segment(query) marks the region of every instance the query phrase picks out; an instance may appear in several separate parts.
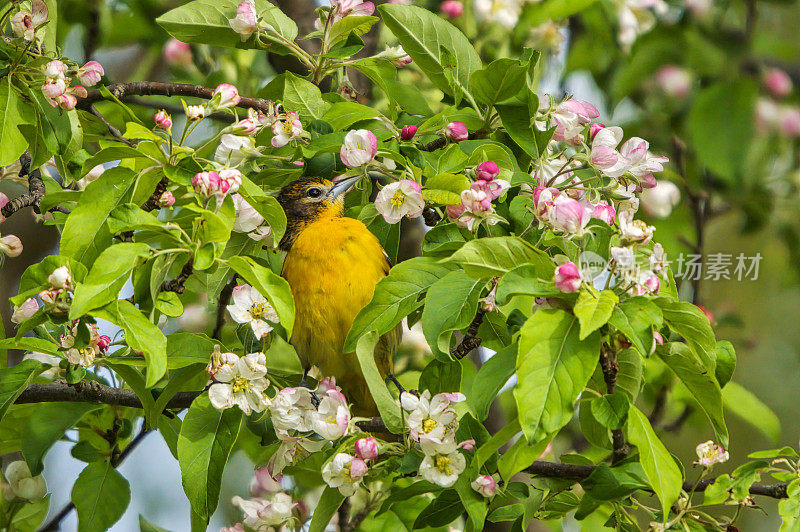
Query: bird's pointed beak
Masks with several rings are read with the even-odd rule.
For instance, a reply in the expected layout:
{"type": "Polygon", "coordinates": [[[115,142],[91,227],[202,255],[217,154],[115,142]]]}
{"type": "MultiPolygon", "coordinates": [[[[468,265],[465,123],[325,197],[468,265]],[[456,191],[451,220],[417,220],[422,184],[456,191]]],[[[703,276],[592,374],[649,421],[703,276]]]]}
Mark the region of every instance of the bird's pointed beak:
{"type": "Polygon", "coordinates": [[[351,190],[353,185],[363,176],[357,175],[355,176],[351,176],[335,182],[333,186],[328,193],[327,196],[331,198],[335,198],[341,194],[345,194],[351,190]]]}

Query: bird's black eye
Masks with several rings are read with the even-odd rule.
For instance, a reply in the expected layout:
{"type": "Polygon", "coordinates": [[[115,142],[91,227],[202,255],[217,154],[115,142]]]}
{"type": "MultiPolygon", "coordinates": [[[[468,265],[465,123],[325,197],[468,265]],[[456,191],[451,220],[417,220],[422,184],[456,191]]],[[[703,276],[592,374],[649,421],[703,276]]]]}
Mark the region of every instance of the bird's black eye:
{"type": "Polygon", "coordinates": [[[307,195],[312,198],[316,198],[320,197],[322,193],[321,189],[320,189],[316,187],[313,187],[309,189],[308,188],[307,195]]]}

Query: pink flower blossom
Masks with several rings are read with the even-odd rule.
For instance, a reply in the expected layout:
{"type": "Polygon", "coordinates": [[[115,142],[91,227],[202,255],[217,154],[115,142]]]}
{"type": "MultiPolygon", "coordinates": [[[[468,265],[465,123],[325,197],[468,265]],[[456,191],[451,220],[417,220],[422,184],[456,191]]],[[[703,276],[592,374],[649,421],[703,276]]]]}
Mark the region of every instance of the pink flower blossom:
{"type": "Polygon", "coordinates": [[[104,70],[102,66],[99,62],[92,60],[83,65],[80,69],[77,70],[76,75],[82,84],[90,87],[95,85],[100,82],[101,79],[104,74],[104,70]]]}
{"type": "Polygon", "coordinates": [[[784,137],[793,138],[800,136],[800,108],[792,107],[784,107],[779,120],[779,130],[784,137]]]}
{"type": "Polygon", "coordinates": [[[610,225],[613,224],[616,218],[616,212],[613,206],[609,204],[606,200],[602,200],[593,206],[593,212],[592,217],[601,220],[610,225]]]}
{"type": "Polygon", "coordinates": [[[378,447],[377,440],[372,436],[366,438],[362,438],[356,441],[355,448],[356,456],[364,460],[374,459],[378,457],[378,447]]]}
{"type": "Polygon", "coordinates": [[[484,497],[488,498],[494,496],[497,487],[497,483],[491,475],[483,475],[477,477],[471,484],[472,489],[474,490],[484,497]]]}
{"type": "Polygon", "coordinates": [[[578,291],[582,282],[582,276],[576,265],[572,262],[568,262],[557,267],[554,274],[554,281],[558,290],[565,293],[570,293],[578,291]]]}
{"type": "Polygon", "coordinates": [[[459,18],[463,13],[464,9],[462,2],[455,0],[446,0],[440,4],[440,9],[441,13],[451,19],[459,18]]]}
{"type": "Polygon", "coordinates": [[[284,120],[276,120],[271,127],[273,133],[273,137],[270,143],[275,147],[283,147],[291,141],[299,137],[303,132],[303,126],[296,112],[287,112],[284,120]]]}
{"type": "Polygon", "coordinates": [[[597,118],[599,114],[598,110],[592,105],[584,101],[570,99],[563,102],[556,107],[551,116],[556,125],[555,131],[552,138],[557,141],[565,141],[574,143],[584,130],[585,125],[589,123],[591,119],[597,118]]]}
{"type": "Polygon", "coordinates": [[[202,196],[207,198],[215,194],[219,191],[221,182],[219,174],[214,171],[209,171],[207,172],[202,172],[198,173],[192,178],[191,183],[195,191],[202,196]]]}
{"type": "Polygon", "coordinates": [[[478,165],[476,169],[476,178],[480,180],[491,181],[499,175],[499,168],[497,164],[492,160],[488,160],[478,165]]]}
{"type": "Polygon", "coordinates": [[[154,115],[154,120],[156,127],[164,130],[168,130],[171,128],[172,122],[170,115],[166,113],[166,111],[162,109],[154,115]]]}
{"type": "Polygon", "coordinates": [[[45,66],[45,75],[49,82],[59,79],[64,79],[68,68],[62,61],[58,60],[54,60],[49,62],[45,66]]]}
{"type": "Polygon", "coordinates": [[[687,97],[691,90],[692,82],[692,76],[688,71],[675,65],[665,65],[656,73],[655,80],[657,84],[665,94],[669,97],[677,99],[683,99],[687,97]]]}
{"type": "Polygon", "coordinates": [[[763,82],[766,89],[775,97],[785,97],[791,94],[793,87],[792,79],[783,70],[776,68],[770,68],[764,73],[763,82]]]}
{"type": "Polygon", "coordinates": [[[97,343],[97,347],[102,351],[106,351],[109,347],[111,344],[111,339],[109,336],[105,335],[100,335],[98,338],[97,343]]]}
{"type": "Polygon", "coordinates": [[[229,20],[229,25],[235,32],[239,34],[242,41],[246,41],[250,36],[258,30],[258,18],[254,0],[246,0],[238,4],[235,18],[229,20]]]}
{"type": "Polygon", "coordinates": [[[171,191],[166,191],[159,197],[159,207],[168,207],[172,206],[175,202],[175,198],[171,191]]]}
{"type": "Polygon", "coordinates": [[[166,43],[164,47],[163,53],[165,61],[170,65],[186,68],[192,65],[193,61],[193,57],[190,45],[171,37],[166,43]]]}
{"type": "Polygon", "coordinates": [[[387,184],[377,195],[375,201],[375,207],[387,223],[392,224],[398,223],[405,216],[412,218],[417,218],[421,215],[425,205],[421,187],[417,182],[406,179],[387,184]]]}
{"type": "Polygon", "coordinates": [[[414,125],[405,125],[401,130],[400,135],[400,139],[404,141],[409,141],[417,134],[418,127],[414,125]]]}
{"type": "Polygon", "coordinates": [[[555,230],[572,235],[582,235],[593,213],[588,209],[579,201],[562,194],[555,198],[552,207],[548,209],[549,221],[555,230]]]}
{"type": "Polygon", "coordinates": [[[347,133],[340,151],[340,156],[343,163],[349,167],[356,167],[361,166],[372,160],[377,153],[377,139],[374,133],[368,130],[352,130],[347,133]]]}
{"type": "Polygon", "coordinates": [[[234,107],[240,102],[241,98],[236,87],[230,84],[224,83],[217,86],[214,91],[211,102],[215,109],[222,109],[234,107]]]}
{"type": "Polygon", "coordinates": [[[469,139],[469,134],[468,130],[466,126],[463,122],[459,121],[451,121],[445,128],[445,134],[452,140],[458,142],[469,139]]]}
{"type": "Polygon", "coordinates": [[[333,21],[333,23],[347,16],[370,16],[374,11],[375,7],[372,2],[365,2],[362,0],[331,0],[333,21]]]}

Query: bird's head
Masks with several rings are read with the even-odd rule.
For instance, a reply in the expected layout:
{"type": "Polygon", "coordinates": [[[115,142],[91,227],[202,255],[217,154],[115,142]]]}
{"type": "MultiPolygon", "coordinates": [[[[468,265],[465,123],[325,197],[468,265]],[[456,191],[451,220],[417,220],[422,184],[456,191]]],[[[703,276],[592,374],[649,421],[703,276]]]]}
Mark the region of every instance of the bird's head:
{"type": "Polygon", "coordinates": [[[338,217],[343,216],[344,204],[344,195],[351,189],[360,176],[352,176],[333,182],[323,177],[304,177],[289,183],[281,189],[277,198],[284,210],[287,217],[287,230],[280,244],[281,249],[288,250],[296,238],[306,225],[320,219],[338,217]]]}

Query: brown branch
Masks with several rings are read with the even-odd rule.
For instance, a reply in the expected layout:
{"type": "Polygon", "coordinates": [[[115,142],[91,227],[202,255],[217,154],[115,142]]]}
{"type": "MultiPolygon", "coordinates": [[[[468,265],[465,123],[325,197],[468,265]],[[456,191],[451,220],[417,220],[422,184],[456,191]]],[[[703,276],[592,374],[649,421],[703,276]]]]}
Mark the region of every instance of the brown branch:
{"type": "MultiPolygon", "coordinates": [[[[88,382],[84,381],[72,386],[63,381],[56,381],[50,384],[35,384],[28,386],[16,400],[15,404],[54,402],[84,402],[105,404],[143,409],[141,401],[132,390],[115,388],[93,381],[88,382]]],[[[536,461],[524,471],[531,474],[546,477],[580,481],[590,476],[596,467],[590,466],[536,461]]],[[[786,489],[788,482],[773,485],[753,484],[749,492],[754,495],[762,495],[775,498],[787,498],[786,489]]],[[[181,409],[188,408],[192,402],[201,392],[178,392],[167,403],[164,409],[181,409]]],[[[358,427],[366,432],[381,433],[389,432],[380,417],[355,422],[358,427]]],[[[712,478],[698,483],[685,482],[682,488],[688,492],[701,492],[716,480],[712,478]]],[[[128,454],[124,451],[119,456],[122,460],[128,454]]]]}
{"type": "MultiPolygon", "coordinates": [[[[449,143],[449,139],[445,136],[439,136],[438,138],[426,144],[417,145],[418,150],[429,152],[435,151],[446,147],[449,143]]],[[[474,140],[486,138],[489,132],[483,128],[472,133],[469,133],[468,140],[474,140]]]]}
{"type": "Polygon", "coordinates": [[[188,261],[184,265],[179,275],[172,279],[167,281],[164,281],[161,286],[161,291],[170,292],[174,292],[177,294],[183,294],[185,289],[185,284],[188,279],[193,273],[193,257],[190,257],[188,261]]]}
{"type": "MultiPolygon", "coordinates": [[[[616,354],[604,344],[601,349],[599,361],[606,385],[608,394],[613,394],[615,390],[616,386],[617,375],[619,370],[619,365],[616,359],[616,354]]],[[[621,429],[612,429],[612,465],[617,463],[623,459],[629,454],[630,450],[623,433],[621,429]]]]}
{"type": "Polygon", "coordinates": [[[131,140],[124,137],[121,132],[102,115],[93,105],[89,105],[87,111],[96,117],[103,122],[109,131],[109,133],[121,142],[122,142],[129,146],[134,146],[134,144],[131,140]]]}
{"type": "MultiPolygon", "coordinates": [[[[106,87],[115,98],[121,99],[132,96],[176,96],[193,97],[211,100],[214,90],[210,88],[197,85],[177,83],[169,83],[150,81],[139,81],[126,83],[114,83],[106,87]]],[[[266,113],[270,112],[270,102],[260,98],[254,98],[242,97],[237,106],[246,109],[251,108],[266,113]]],[[[98,90],[93,90],[88,93],[87,97],[79,100],[78,108],[86,109],[94,103],[107,98],[98,90]]]]}
{"type": "MultiPolygon", "coordinates": [[[[579,481],[584,480],[590,476],[595,470],[595,466],[589,466],[539,461],[535,461],[531,466],[525,469],[527,473],[538,476],[579,481]]],[[[779,499],[787,497],[787,482],[775,484],[768,484],[754,483],[750,488],[749,493],[753,495],[760,495],[779,499]]],[[[708,478],[696,483],[688,481],[683,483],[682,489],[688,493],[705,491],[708,487],[715,482],[717,478],[708,478]]]]}
{"type": "Polygon", "coordinates": [[[161,197],[166,190],[168,186],[169,182],[168,178],[165,176],[158,182],[152,194],[145,202],[141,207],[143,211],[149,212],[153,211],[159,207],[159,201],[161,197]]]}
{"type": "Polygon", "coordinates": [[[234,289],[236,285],[236,276],[234,275],[228,283],[223,288],[220,293],[217,305],[217,308],[215,326],[212,334],[212,338],[219,340],[222,328],[225,322],[225,313],[226,307],[229,303],[234,289]]]}
{"type": "Polygon", "coordinates": [[[476,315],[470,324],[465,335],[457,346],[453,349],[452,354],[456,359],[462,359],[474,349],[480,346],[481,342],[481,339],[476,337],[479,328],[483,321],[486,311],[483,306],[479,306],[476,315]]]}

